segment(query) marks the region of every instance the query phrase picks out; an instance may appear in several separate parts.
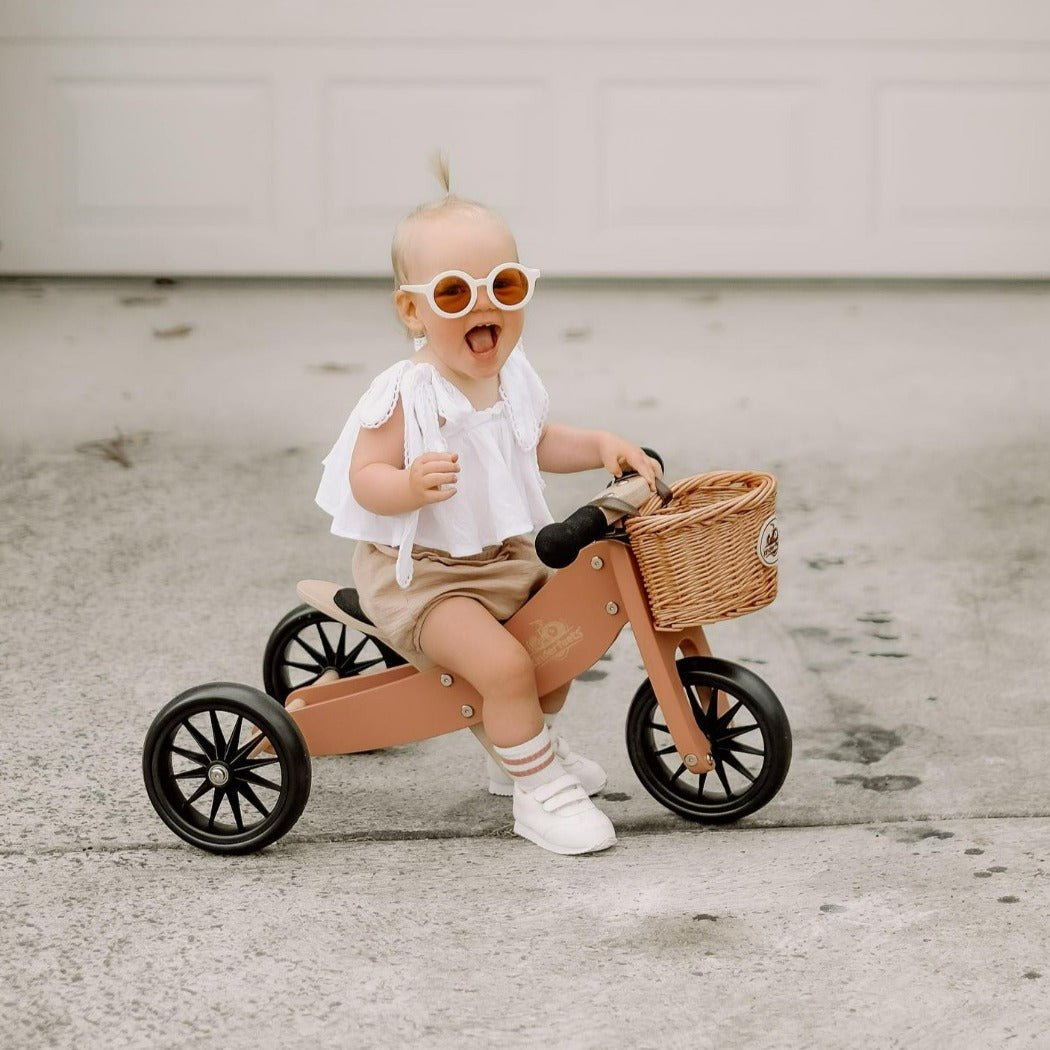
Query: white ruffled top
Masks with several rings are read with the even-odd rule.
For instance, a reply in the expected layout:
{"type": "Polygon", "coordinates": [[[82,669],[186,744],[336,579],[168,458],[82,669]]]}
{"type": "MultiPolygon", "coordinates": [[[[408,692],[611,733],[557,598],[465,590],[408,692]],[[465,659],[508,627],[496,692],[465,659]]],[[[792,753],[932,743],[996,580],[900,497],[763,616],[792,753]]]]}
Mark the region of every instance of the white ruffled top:
{"type": "MultiPolygon", "coordinates": [[[[465,395],[426,361],[401,360],[377,376],[354,408],[334,446],[323,461],[323,473],[315,500],[332,518],[332,534],[397,547],[396,576],[399,586],[406,589],[412,580],[412,544],[441,549],[456,557],[472,555],[511,536],[526,534],[554,520],[542,493],[544,486],[535,451],[548,412],[549,396],[519,342],[499,372],[499,400],[488,409],[476,410],[465,395]],[[423,452],[458,452],[460,468],[455,496],[402,515],[377,515],[357,504],[349,484],[349,466],[360,427],[378,428],[391,416],[400,395],[405,419],[404,464],[407,468],[423,452]]],[[[415,340],[418,350],[426,340],[415,340]]]]}

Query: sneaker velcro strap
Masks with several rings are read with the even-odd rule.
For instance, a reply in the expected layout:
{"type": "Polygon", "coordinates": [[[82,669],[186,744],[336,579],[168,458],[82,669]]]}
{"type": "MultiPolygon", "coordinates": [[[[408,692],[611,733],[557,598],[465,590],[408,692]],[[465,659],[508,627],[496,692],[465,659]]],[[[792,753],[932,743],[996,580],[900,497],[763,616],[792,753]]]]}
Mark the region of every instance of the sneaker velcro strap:
{"type": "Polygon", "coordinates": [[[586,792],[580,785],[576,787],[562,791],[542,805],[547,812],[552,813],[570,804],[585,801],[592,805],[586,792]]]}
{"type": "Polygon", "coordinates": [[[570,774],[565,774],[551,782],[535,788],[532,793],[534,798],[548,811],[552,811],[569,803],[588,798],[577,776],[570,774]],[[557,798],[552,806],[545,805],[549,801],[560,795],[564,796],[557,798]]]}

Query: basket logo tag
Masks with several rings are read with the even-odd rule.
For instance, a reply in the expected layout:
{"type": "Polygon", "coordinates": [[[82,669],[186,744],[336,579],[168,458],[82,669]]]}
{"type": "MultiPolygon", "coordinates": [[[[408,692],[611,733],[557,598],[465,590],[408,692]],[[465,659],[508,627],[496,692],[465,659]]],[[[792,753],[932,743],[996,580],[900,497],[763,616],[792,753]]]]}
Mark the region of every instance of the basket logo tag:
{"type": "Polygon", "coordinates": [[[779,534],[775,514],[764,521],[759,534],[757,544],[757,553],[760,560],[764,565],[771,567],[777,565],[779,550],[779,534]]]}
{"type": "Polygon", "coordinates": [[[571,625],[562,621],[545,621],[535,620],[530,622],[534,632],[524,640],[524,645],[537,667],[553,659],[562,659],[576,645],[583,640],[583,629],[578,625],[571,625]]]}

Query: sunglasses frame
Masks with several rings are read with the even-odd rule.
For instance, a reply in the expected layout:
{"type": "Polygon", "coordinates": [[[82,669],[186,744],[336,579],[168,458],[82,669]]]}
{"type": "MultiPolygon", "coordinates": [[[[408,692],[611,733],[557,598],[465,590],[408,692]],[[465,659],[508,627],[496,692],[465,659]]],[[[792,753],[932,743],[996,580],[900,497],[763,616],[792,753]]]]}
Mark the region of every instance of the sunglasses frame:
{"type": "Polygon", "coordinates": [[[490,300],[496,308],[508,311],[516,311],[522,309],[529,301],[534,293],[536,281],[540,275],[540,270],[524,266],[515,262],[509,262],[496,265],[485,279],[477,279],[461,270],[447,270],[433,277],[429,283],[420,285],[400,285],[400,290],[406,292],[425,293],[430,307],[437,315],[447,319],[456,319],[469,313],[476,305],[479,287],[485,287],[490,300]],[[462,278],[471,289],[471,296],[467,306],[460,311],[452,313],[445,311],[437,305],[433,294],[439,281],[452,276],[462,278]],[[494,297],[492,283],[499,274],[508,269],[514,269],[524,274],[528,282],[527,292],[520,303],[513,305],[505,305],[494,297]]]}

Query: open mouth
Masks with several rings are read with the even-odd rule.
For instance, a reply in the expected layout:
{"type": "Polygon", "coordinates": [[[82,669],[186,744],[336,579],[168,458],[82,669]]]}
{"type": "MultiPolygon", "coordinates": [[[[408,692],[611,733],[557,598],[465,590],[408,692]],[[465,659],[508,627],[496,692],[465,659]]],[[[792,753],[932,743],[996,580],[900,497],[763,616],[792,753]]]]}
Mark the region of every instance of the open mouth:
{"type": "Polygon", "coordinates": [[[465,339],[472,353],[479,356],[492,352],[495,348],[501,331],[500,326],[492,324],[474,326],[465,334],[465,339]]]}

